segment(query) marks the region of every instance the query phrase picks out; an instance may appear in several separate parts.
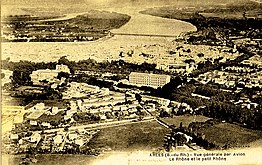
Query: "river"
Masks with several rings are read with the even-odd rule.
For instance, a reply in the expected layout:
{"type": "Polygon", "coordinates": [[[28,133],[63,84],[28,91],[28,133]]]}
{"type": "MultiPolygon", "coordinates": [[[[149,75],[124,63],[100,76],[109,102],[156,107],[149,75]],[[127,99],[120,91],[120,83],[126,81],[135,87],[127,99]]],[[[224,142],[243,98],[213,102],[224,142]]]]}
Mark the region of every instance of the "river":
{"type": "Polygon", "coordinates": [[[150,36],[124,35],[116,35],[110,38],[97,40],[98,41],[78,42],[44,42],[30,42],[2,43],[2,59],[5,59],[9,57],[11,61],[16,61],[25,60],[37,62],[43,62],[56,61],[62,56],[66,55],[68,59],[76,61],[90,58],[94,59],[98,61],[108,60],[109,59],[114,60],[118,59],[119,51],[127,47],[132,47],[141,46],[149,44],[162,44],[169,43],[176,38],[174,37],[164,37],[160,35],[173,36],[177,36],[181,33],[191,31],[195,31],[196,27],[189,23],[177,20],[157,17],[152,16],[139,13],[142,9],[136,8],[107,8],[102,10],[113,11],[121,13],[130,15],[131,17],[130,21],[126,24],[118,29],[112,30],[112,33],[139,34],[148,35],[150,36]]]}
{"type": "Polygon", "coordinates": [[[113,11],[129,15],[131,16],[131,18],[129,22],[121,27],[122,28],[112,30],[113,33],[117,33],[136,34],[150,35],[169,36],[177,36],[181,33],[191,31],[195,31],[196,29],[193,25],[187,22],[182,21],[173,19],[163,18],[144,14],[138,13],[144,9],[142,8],[135,8],[135,9],[131,7],[128,8],[116,8],[108,9],[106,10],[114,12],[113,11]]]}
{"type": "MultiPolygon", "coordinates": [[[[150,44],[169,44],[176,37],[164,37],[160,35],[171,36],[177,36],[181,33],[191,31],[195,31],[196,27],[186,22],[175,20],[156,17],[139,13],[142,9],[136,8],[115,8],[113,9],[107,8],[106,11],[113,11],[130,15],[131,17],[130,21],[125,25],[118,29],[112,30],[112,33],[138,34],[139,35],[115,35],[110,38],[101,39],[96,41],[82,42],[45,42],[47,43],[39,42],[24,42],[2,43],[2,59],[10,58],[11,61],[16,61],[25,60],[37,62],[45,62],[56,61],[62,56],[66,55],[68,59],[76,61],[91,58],[98,61],[118,59],[119,52],[124,48],[129,47],[137,47],[150,44]],[[139,34],[142,34],[140,37],[139,34]],[[149,36],[142,36],[147,35],[149,36]]],[[[98,157],[78,155],[38,155],[37,157],[39,165],[60,164],[82,164],[101,163],[101,158],[107,157],[106,161],[108,164],[108,159],[113,162],[116,160],[121,161],[121,157],[125,161],[127,161],[126,156],[122,157],[115,154],[108,154],[105,156],[98,157]],[[112,158],[107,155],[113,155],[113,158],[112,158]]],[[[21,159],[21,155],[3,155],[2,163],[11,165],[18,164],[21,159]]],[[[66,17],[72,18],[72,14],[66,17]]]]}

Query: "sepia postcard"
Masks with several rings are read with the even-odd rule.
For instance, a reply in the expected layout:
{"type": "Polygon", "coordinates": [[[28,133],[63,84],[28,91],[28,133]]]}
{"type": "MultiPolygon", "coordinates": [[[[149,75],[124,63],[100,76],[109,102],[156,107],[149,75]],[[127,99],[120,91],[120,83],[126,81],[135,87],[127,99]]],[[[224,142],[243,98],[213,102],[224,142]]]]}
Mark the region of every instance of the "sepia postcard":
{"type": "Polygon", "coordinates": [[[1,161],[2,165],[144,165],[198,164],[241,165],[262,165],[262,0],[256,0],[53,0],[1,0],[1,161]]]}

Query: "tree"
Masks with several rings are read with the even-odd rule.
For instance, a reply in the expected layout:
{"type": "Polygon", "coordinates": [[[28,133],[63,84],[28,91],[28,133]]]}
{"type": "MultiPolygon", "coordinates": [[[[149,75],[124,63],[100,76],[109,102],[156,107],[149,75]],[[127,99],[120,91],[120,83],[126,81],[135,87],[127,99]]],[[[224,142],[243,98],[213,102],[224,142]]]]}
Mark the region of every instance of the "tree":
{"type": "Polygon", "coordinates": [[[140,103],[142,100],[142,96],[139,94],[135,94],[135,96],[136,100],[140,103]]]}
{"type": "Polygon", "coordinates": [[[30,76],[31,72],[27,70],[23,71],[25,70],[16,69],[18,70],[15,70],[13,71],[12,82],[14,85],[30,85],[32,83],[31,80],[30,76]]]}
{"type": "Polygon", "coordinates": [[[114,117],[112,113],[110,112],[106,112],[105,114],[107,119],[113,119],[114,117]]]}
{"type": "Polygon", "coordinates": [[[169,117],[171,115],[167,114],[169,113],[164,110],[161,110],[159,116],[162,117],[169,117]]]}
{"type": "Polygon", "coordinates": [[[184,134],[178,134],[178,133],[173,136],[173,137],[175,140],[175,145],[176,143],[179,147],[180,146],[184,145],[187,141],[187,140],[184,134]]]}
{"type": "Polygon", "coordinates": [[[182,130],[183,128],[183,123],[181,121],[180,124],[179,129],[182,130]]]}
{"type": "Polygon", "coordinates": [[[1,79],[5,78],[5,74],[3,73],[1,73],[1,79]]]}
{"type": "Polygon", "coordinates": [[[74,73],[74,69],[76,65],[76,62],[72,61],[70,61],[65,57],[67,56],[63,56],[58,60],[58,64],[60,64],[67,65],[70,70],[71,73],[74,73]]]}
{"type": "Polygon", "coordinates": [[[65,72],[59,72],[57,77],[60,81],[62,77],[67,78],[69,78],[70,74],[65,72]]]}
{"type": "Polygon", "coordinates": [[[188,60],[183,61],[188,64],[193,63],[195,63],[195,60],[193,59],[186,59],[188,60]]]}

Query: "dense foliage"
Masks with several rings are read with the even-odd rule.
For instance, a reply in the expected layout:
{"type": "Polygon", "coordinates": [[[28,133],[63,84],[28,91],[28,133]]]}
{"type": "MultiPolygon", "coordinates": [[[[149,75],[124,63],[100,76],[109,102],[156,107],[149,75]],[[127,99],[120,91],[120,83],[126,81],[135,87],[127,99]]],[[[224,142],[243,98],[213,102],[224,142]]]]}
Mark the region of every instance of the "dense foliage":
{"type": "Polygon", "coordinates": [[[189,83],[179,88],[175,88],[179,83],[182,84],[181,79],[180,82],[178,77],[175,82],[175,79],[173,81],[157,91],[157,95],[166,98],[180,102],[184,102],[190,105],[194,109],[204,106],[206,108],[201,108],[193,113],[203,115],[205,116],[219,119],[220,120],[225,120],[231,123],[236,122],[242,124],[242,125],[250,128],[261,129],[262,127],[262,109],[261,102],[258,102],[259,104],[257,108],[249,109],[245,107],[242,107],[229,101],[232,100],[237,100],[242,96],[239,94],[234,95],[230,93],[219,90],[218,86],[210,85],[197,85],[197,86],[193,83],[189,83]],[[209,99],[202,98],[200,97],[195,97],[190,94],[195,93],[211,98],[209,99]],[[176,81],[178,84],[174,85],[176,81]]]}

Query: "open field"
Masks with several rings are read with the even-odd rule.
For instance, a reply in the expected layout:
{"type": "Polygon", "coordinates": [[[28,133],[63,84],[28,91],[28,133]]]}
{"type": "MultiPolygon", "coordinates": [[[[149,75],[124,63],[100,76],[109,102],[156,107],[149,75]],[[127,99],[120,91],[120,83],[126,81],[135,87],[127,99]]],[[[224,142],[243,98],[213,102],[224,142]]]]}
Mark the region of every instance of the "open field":
{"type": "Polygon", "coordinates": [[[135,123],[128,125],[101,129],[101,130],[90,142],[90,147],[93,148],[100,148],[111,149],[114,151],[125,151],[146,150],[153,150],[159,148],[157,147],[162,147],[162,145],[164,141],[164,137],[169,131],[168,129],[160,125],[155,121],[149,121],[151,122],[135,123]]]}
{"type": "MultiPolygon", "coordinates": [[[[251,143],[257,142],[256,144],[260,145],[261,148],[262,147],[261,143],[262,131],[258,130],[253,130],[245,128],[239,126],[234,124],[225,123],[221,123],[210,127],[204,128],[199,129],[198,132],[201,133],[205,134],[205,137],[208,141],[213,142],[221,146],[228,145],[230,145],[230,147],[234,147],[241,148],[247,146],[249,146],[249,143],[253,144],[251,143]]],[[[260,146],[255,146],[255,147],[259,147],[260,146]]]]}
{"type": "Polygon", "coordinates": [[[209,119],[211,118],[209,118],[204,116],[198,115],[193,116],[189,115],[183,115],[181,116],[175,116],[172,118],[164,118],[160,119],[162,120],[168,124],[170,125],[172,124],[176,126],[177,127],[179,127],[181,122],[182,122],[183,126],[187,126],[186,127],[192,122],[204,122],[208,120],[209,119]]]}

